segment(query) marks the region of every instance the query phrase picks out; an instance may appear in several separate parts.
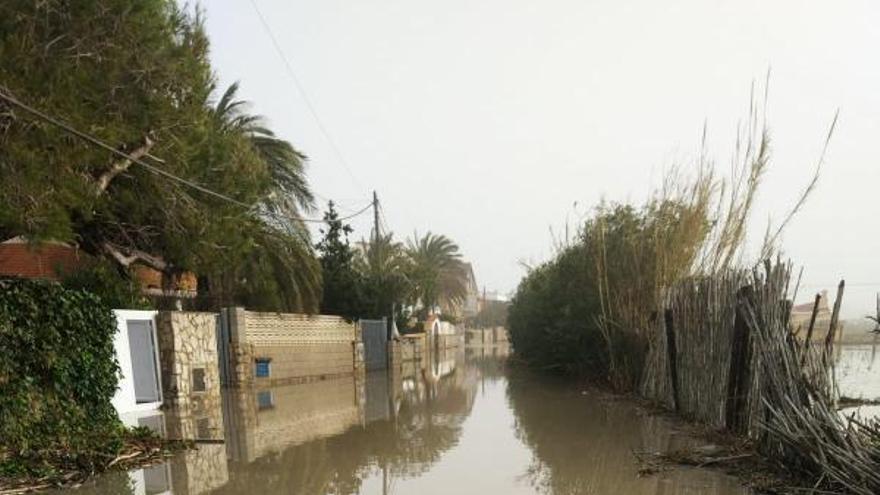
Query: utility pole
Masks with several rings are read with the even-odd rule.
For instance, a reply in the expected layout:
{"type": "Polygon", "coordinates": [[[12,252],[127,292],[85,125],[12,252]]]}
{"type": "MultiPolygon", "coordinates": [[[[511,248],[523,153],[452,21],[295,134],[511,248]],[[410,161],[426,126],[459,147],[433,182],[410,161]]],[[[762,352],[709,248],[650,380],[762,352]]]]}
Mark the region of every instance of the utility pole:
{"type": "Polygon", "coordinates": [[[373,199],[374,221],[374,247],[378,247],[379,241],[379,203],[377,193],[374,189],[373,194],[373,199]]]}
{"type": "MultiPolygon", "coordinates": [[[[380,250],[380,221],[379,202],[377,193],[374,189],[373,193],[374,227],[373,245],[370,249],[370,255],[374,260],[377,267],[382,260],[380,250]]],[[[389,342],[393,337],[393,332],[392,328],[394,316],[392,308],[391,312],[385,320],[386,326],[386,337],[389,342]]],[[[377,287],[377,292],[380,302],[382,298],[381,291],[381,287],[377,287]]],[[[375,282],[379,283],[378,278],[375,282]]]]}

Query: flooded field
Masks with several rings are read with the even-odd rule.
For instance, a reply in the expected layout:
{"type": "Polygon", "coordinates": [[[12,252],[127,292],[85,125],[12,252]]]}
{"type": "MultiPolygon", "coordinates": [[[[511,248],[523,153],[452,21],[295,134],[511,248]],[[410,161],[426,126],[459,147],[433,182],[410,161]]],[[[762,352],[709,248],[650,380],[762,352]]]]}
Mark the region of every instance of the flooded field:
{"type": "MultiPolygon", "coordinates": [[[[837,357],[835,370],[840,396],[856,399],[875,400],[880,400],[880,346],[866,345],[847,345],[842,347],[837,357]]],[[[859,407],[843,409],[844,413],[849,414],[856,412],[863,417],[880,417],[880,405],[865,405],[859,407]]]]}
{"type": "Polygon", "coordinates": [[[734,479],[715,471],[683,468],[640,477],[632,452],[664,450],[692,442],[663,419],[643,413],[626,401],[604,399],[582,391],[569,382],[552,380],[506,365],[505,349],[486,348],[442,356],[425,369],[392,376],[384,372],[369,374],[363,385],[349,378],[249,391],[231,391],[224,396],[222,410],[184,419],[172,413],[138,420],[172,436],[191,434],[196,437],[223,439],[223,442],[201,444],[197,450],[181,454],[166,464],[105,476],[73,493],[190,494],[392,494],[527,494],[698,494],[729,495],[750,493],[734,479]]]}

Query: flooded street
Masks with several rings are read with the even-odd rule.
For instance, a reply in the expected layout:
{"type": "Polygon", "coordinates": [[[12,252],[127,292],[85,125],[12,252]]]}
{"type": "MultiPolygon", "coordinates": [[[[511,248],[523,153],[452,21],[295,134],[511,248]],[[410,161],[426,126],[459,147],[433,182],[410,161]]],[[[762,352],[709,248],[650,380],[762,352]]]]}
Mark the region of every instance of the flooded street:
{"type": "Polygon", "coordinates": [[[632,451],[671,449],[691,441],[674,431],[665,419],[642,413],[629,402],[604,398],[581,391],[570,382],[549,379],[505,364],[507,350],[487,347],[448,355],[432,363],[430,369],[399,377],[372,371],[362,386],[346,378],[246,392],[227,391],[221,412],[180,422],[172,414],[140,420],[161,427],[170,436],[187,430],[199,437],[222,438],[224,443],[202,443],[197,450],[183,453],[166,464],[105,476],[74,493],[277,494],[446,494],[450,493],[643,494],[704,494],[727,495],[751,493],[732,478],[715,471],[681,468],[639,478],[632,451]],[[223,432],[214,431],[213,422],[222,415],[223,432]]]}
{"type": "MultiPolygon", "coordinates": [[[[680,466],[640,475],[635,453],[669,452],[706,443],[689,435],[668,418],[650,414],[627,399],[582,389],[575,381],[541,375],[511,363],[507,343],[431,350],[417,360],[397,361],[393,371],[381,369],[358,375],[340,375],[280,386],[256,385],[193,392],[171,409],[121,416],[126,425],[147,427],[170,439],[196,439],[198,446],[155,466],[105,474],[77,489],[60,493],[93,494],[305,494],[554,494],[683,494],[744,495],[753,493],[734,478],[716,470],[680,466]]],[[[842,397],[873,400],[880,398],[880,355],[874,345],[849,345],[837,349],[834,370],[842,397]]],[[[841,410],[841,414],[879,415],[880,406],[868,405],[841,410]]]]}

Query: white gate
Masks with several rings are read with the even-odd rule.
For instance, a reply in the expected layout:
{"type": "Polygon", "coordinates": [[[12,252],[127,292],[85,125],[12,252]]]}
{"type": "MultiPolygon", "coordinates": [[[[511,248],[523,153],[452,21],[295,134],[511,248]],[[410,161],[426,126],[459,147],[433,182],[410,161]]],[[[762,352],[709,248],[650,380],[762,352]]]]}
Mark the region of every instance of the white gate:
{"type": "Polygon", "coordinates": [[[132,374],[136,403],[140,404],[145,403],[159,402],[161,398],[160,393],[159,375],[156,357],[158,353],[154,328],[151,320],[128,320],[126,323],[131,360],[132,374]]]}
{"type": "Polygon", "coordinates": [[[157,313],[153,311],[113,310],[117,323],[117,331],[114,338],[114,346],[121,376],[112,402],[117,412],[121,414],[158,409],[163,403],[160,376],[160,370],[155,317],[157,313]]]}
{"type": "Polygon", "coordinates": [[[387,350],[388,342],[388,333],[386,320],[384,318],[380,320],[360,320],[363,344],[364,344],[364,353],[365,369],[368,371],[382,369],[386,369],[388,358],[387,350]]]}

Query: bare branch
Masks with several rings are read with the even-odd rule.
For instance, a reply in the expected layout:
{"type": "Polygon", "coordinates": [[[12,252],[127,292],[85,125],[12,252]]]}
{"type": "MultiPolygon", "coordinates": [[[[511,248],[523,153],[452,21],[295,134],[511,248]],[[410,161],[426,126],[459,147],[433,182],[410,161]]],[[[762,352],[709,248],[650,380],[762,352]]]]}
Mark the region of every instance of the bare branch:
{"type": "MultiPolygon", "coordinates": [[[[104,193],[110,183],[115,177],[124,172],[132,165],[132,160],[126,158],[115,162],[106,170],[101,175],[96,178],[95,195],[99,196],[104,193]]],[[[145,136],[143,143],[137,148],[128,153],[131,158],[138,160],[147,155],[155,143],[149,136],[145,136]]]]}
{"type": "Polygon", "coordinates": [[[168,263],[159,257],[150,254],[134,248],[121,248],[105,241],[102,245],[102,249],[122,266],[129,267],[135,262],[140,262],[145,265],[160,271],[166,272],[170,268],[168,263]],[[128,254],[123,253],[124,249],[128,254]]]}

